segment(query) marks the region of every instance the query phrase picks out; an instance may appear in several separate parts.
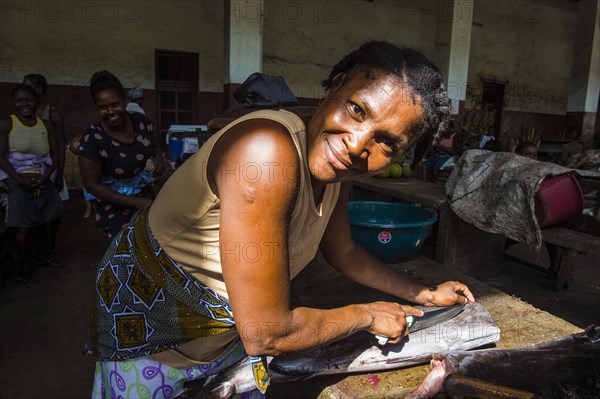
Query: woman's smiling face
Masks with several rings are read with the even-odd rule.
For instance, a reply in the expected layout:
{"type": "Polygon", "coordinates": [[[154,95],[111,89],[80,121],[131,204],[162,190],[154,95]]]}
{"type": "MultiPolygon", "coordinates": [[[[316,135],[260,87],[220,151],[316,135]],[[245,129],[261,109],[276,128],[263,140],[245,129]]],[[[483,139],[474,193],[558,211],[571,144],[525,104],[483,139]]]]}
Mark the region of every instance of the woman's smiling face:
{"type": "Polygon", "coordinates": [[[97,93],[95,97],[95,102],[101,118],[108,126],[115,129],[120,127],[125,121],[125,108],[123,96],[115,90],[111,89],[107,89],[97,93]]]}
{"type": "Polygon", "coordinates": [[[423,115],[423,109],[418,96],[413,96],[408,86],[400,81],[397,76],[377,70],[366,71],[358,66],[348,73],[326,90],[321,104],[311,119],[308,128],[308,160],[311,173],[315,180],[325,183],[351,180],[375,174],[391,163],[396,156],[406,150],[417,138],[418,127],[423,115]]]}
{"type": "Polygon", "coordinates": [[[19,90],[14,93],[14,98],[13,98],[17,115],[26,118],[30,117],[34,117],[37,107],[38,102],[35,95],[31,92],[27,90],[19,90]]]}

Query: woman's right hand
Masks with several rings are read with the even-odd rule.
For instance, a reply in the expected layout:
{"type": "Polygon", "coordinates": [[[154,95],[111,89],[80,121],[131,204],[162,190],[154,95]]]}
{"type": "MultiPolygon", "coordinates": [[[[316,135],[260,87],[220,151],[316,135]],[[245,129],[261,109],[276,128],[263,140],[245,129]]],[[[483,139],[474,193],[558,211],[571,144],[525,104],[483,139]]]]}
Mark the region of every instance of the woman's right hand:
{"type": "Polygon", "coordinates": [[[367,330],[373,334],[384,336],[389,338],[388,342],[392,344],[398,343],[402,338],[408,335],[408,329],[406,317],[410,315],[419,317],[424,315],[422,311],[413,307],[390,302],[375,302],[364,305],[372,318],[371,325],[367,330]]]}
{"type": "Polygon", "coordinates": [[[17,175],[19,176],[15,179],[18,184],[22,187],[29,190],[34,190],[36,185],[38,184],[38,180],[34,178],[26,177],[25,177],[21,175],[17,175]]]}

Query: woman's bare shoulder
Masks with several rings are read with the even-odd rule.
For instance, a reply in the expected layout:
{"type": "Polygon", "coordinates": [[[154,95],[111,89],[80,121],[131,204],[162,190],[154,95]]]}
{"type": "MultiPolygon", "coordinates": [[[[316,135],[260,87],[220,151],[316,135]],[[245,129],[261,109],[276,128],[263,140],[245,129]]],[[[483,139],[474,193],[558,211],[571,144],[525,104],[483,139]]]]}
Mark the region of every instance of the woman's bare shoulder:
{"type": "Polygon", "coordinates": [[[298,151],[290,133],[283,125],[275,121],[264,119],[253,119],[241,123],[233,127],[218,140],[211,154],[209,163],[215,164],[249,162],[277,166],[281,164],[295,164],[299,162],[299,156],[298,151]]]}
{"type": "Polygon", "coordinates": [[[276,191],[278,186],[285,191],[293,190],[297,183],[299,172],[300,159],[297,148],[289,131],[281,124],[272,120],[260,119],[253,119],[241,123],[233,127],[217,141],[208,162],[209,168],[208,173],[211,184],[216,189],[234,184],[262,186],[262,189],[272,189],[276,191]]]}

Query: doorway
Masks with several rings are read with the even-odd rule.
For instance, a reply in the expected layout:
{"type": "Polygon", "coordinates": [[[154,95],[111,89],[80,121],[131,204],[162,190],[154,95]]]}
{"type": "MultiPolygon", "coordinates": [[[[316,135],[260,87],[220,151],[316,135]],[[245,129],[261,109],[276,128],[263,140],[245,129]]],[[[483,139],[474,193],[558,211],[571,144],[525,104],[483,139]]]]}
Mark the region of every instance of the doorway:
{"type": "Polygon", "coordinates": [[[493,80],[483,80],[482,99],[481,109],[490,112],[494,112],[494,116],[492,124],[487,128],[491,129],[487,133],[492,133],[497,139],[500,134],[502,112],[503,108],[505,88],[505,82],[501,82],[493,80]]]}

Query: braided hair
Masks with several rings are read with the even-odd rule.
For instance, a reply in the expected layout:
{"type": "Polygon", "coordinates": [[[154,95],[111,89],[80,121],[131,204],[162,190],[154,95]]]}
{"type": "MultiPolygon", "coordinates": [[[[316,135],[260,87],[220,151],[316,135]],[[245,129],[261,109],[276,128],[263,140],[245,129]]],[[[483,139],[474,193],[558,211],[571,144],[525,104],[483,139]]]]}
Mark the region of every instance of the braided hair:
{"type": "Polygon", "coordinates": [[[107,71],[99,71],[94,73],[90,80],[90,90],[92,98],[95,103],[96,99],[96,95],[101,92],[107,90],[114,90],[124,99],[124,89],[120,81],[116,76],[111,73],[107,71]]]}
{"type": "Polygon", "coordinates": [[[17,92],[27,92],[33,95],[35,100],[37,101],[38,99],[38,94],[36,90],[32,87],[28,85],[22,83],[15,85],[12,89],[12,98],[14,99],[17,92]]]}
{"type": "Polygon", "coordinates": [[[38,88],[41,89],[41,95],[44,96],[46,95],[48,85],[46,79],[43,75],[39,74],[31,73],[33,74],[28,74],[24,76],[23,81],[24,83],[27,79],[28,80],[33,84],[36,89],[38,88]]]}
{"type": "Polygon", "coordinates": [[[334,66],[328,78],[322,81],[322,86],[329,87],[339,75],[348,73],[357,66],[365,69],[369,77],[372,70],[379,70],[396,75],[400,81],[410,87],[412,99],[415,103],[420,98],[424,113],[422,123],[417,127],[419,136],[425,135],[432,138],[434,143],[439,141],[441,137],[448,129],[450,110],[450,103],[440,70],[430,62],[427,58],[417,51],[405,48],[401,49],[389,43],[380,41],[372,41],[364,44],[358,49],[350,53],[334,66]]]}

